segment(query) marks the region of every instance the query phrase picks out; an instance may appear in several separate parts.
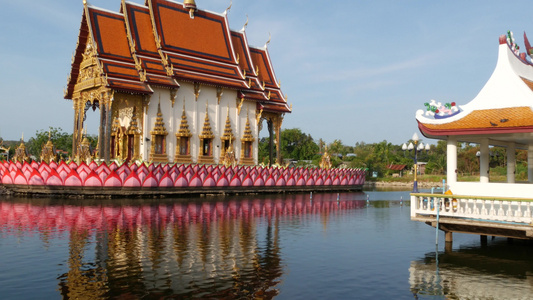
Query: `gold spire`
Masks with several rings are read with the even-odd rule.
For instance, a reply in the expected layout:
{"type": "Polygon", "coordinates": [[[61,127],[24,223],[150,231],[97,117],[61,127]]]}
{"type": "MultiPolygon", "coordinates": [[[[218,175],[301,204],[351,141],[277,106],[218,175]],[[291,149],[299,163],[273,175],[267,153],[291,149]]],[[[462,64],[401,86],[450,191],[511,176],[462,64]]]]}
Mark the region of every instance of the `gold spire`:
{"type": "Polygon", "coordinates": [[[249,115],[247,112],[247,118],[244,132],[243,136],[241,140],[244,141],[252,141],[254,140],[251,129],[249,119],[249,115]]]}
{"type": "Polygon", "coordinates": [[[153,135],[167,135],[168,133],[164,125],[163,116],[161,111],[160,102],[158,104],[158,111],[156,120],[154,128],[151,133],[153,135]]]}
{"type": "Polygon", "coordinates": [[[229,112],[229,103],[228,105],[227,118],[226,120],[224,132],[223,137],[230,140],[234,140],[235,139],[233,136],[231,125],[230,117],[229,112]]]}
{"type": "Polygon", "coordinates": [[[213,134],[211,129],[210,122],[208,114],[208,103],[206,103],[206,114],[202,131],[201,135],[199,137],[203,139],[207,139],[214,138],[214,134],[213,134]]]}
{"type": "Polygon", "coordinates": [[[190,137],[191,135],[188,124],[187,119],[185,108],[185,102],[184,100],[182,114],[181,119],[180,128],[176,136],[179,136],[190,137]]]}

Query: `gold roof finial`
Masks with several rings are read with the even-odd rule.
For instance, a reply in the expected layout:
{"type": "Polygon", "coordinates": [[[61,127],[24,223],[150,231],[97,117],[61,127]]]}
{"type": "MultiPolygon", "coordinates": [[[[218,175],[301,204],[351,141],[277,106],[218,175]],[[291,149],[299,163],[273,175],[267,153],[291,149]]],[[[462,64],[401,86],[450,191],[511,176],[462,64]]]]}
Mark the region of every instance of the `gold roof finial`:
{"type": "Polygon", "coordinates": [[[189,14],[191,19],[194,19],[194,13],[197,9],[197,7],[195,1],[196,0],[184,0],[183,6],[184,8],[189,10],[189,14]]]}
{"type": "Polygon", "coordinates": [[[242,29],[240,30],[244,32],[248,24],[249,20],[247,13],[246,16],[246,21],[242,29]]]}
{"type": "Polygon", "coordinates": [[[230,5],[229,6],[225,11],[225,13],[229,12],[230,8],[231,10],[232,4],[232,0],[230,0],[230,5]]]}
{"type": "Polygon", "coordinates": [[[271,40],[271,34],[269,31],[269,38],[265,44],[264,48],[265,47],[266,48],[270,42],[271,40]]]}

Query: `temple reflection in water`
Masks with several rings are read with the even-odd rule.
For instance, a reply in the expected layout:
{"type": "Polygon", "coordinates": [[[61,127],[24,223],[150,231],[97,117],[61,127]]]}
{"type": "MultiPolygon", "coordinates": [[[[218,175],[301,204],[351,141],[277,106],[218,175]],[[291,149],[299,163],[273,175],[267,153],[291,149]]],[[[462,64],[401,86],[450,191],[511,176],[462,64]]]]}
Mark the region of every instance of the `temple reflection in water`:
{"type": "Polygon", "coordinates": [[[47,199],[17,200],[0,202],[0,234],[23,235],[39,232],[45,246],[52,237],[68,237],[69,246],[68,273],[58,274],[59,290],[64,298],[106,298],[119,296],[135,298],[142,297],[202,297],[219,298],[252,297],[271,298],[278,294],[277,285],[281,282],[284,269],[280,240],[279,222],[299,222],[299,216],[314,214],[321,218],[325,227],[329,215],[364,207],[365,200],[329,201],[331,196],[314,195],[311,201],[309,195],[301,194],[268,198],[262,197],[234,200],[194,202],[190,201],[141,203],[142,200],[123,201],[123,205],[84,202],[80,205],[72,205],[73,201],[62,203],[47,199]]]}

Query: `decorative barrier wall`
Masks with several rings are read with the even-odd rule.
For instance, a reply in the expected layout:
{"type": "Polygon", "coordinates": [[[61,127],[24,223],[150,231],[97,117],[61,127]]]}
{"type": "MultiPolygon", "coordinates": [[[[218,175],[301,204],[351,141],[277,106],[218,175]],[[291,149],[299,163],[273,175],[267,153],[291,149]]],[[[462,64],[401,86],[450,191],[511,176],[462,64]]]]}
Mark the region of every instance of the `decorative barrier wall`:
{"type": "Polygon", "coordinates": [[[287,168],[269,168],[257,166],[242,166],[228,167],[220,165],[149,164],[123,164],[119,166],[114,162],[109,165],[92,162],[90,164],[70,162],[33,163],[7,162],[0,162],[0,183],[6,186],[51,187],[128,188],[165,188],[166,190],[183,188],[250,187],[256,188],[265,187],[281,187],[362,186],[365,180],[365,170],[359,169],[331,169],[287,168]]]}

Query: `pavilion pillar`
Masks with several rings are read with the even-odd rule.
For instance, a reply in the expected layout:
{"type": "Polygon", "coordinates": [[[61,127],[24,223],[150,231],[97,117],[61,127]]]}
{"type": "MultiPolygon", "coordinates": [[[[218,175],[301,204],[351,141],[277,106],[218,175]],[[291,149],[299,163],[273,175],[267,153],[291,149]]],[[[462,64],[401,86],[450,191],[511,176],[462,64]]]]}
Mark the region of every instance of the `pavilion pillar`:
{"type": "Polygon", "coordinates": [[[448,184],[451,185],[455,184],[457,181],[457,139],[454,137],[449,137],[447,141],[447,176],[448,184]]]}
{"type": "Polygon", "coordinates": [[[528,181],[529,183],[533,183],[533,144],[529,144],[531,145],[528,145],[528,181]]]}
{"type": "Polygon", "coordinates": [[[515,183],[515,179],[516,161],[516,146],[514,142],[511,142],[508,146],[506,151],[507,159],[507,182],[510,183],[515,183]]]}
{"type": "Polygon", "coordinates": [[[483,139],[480,144],[480,182],[483,183],[488,183],[489,181],[489,146],[488,139],[483,139]]]}

